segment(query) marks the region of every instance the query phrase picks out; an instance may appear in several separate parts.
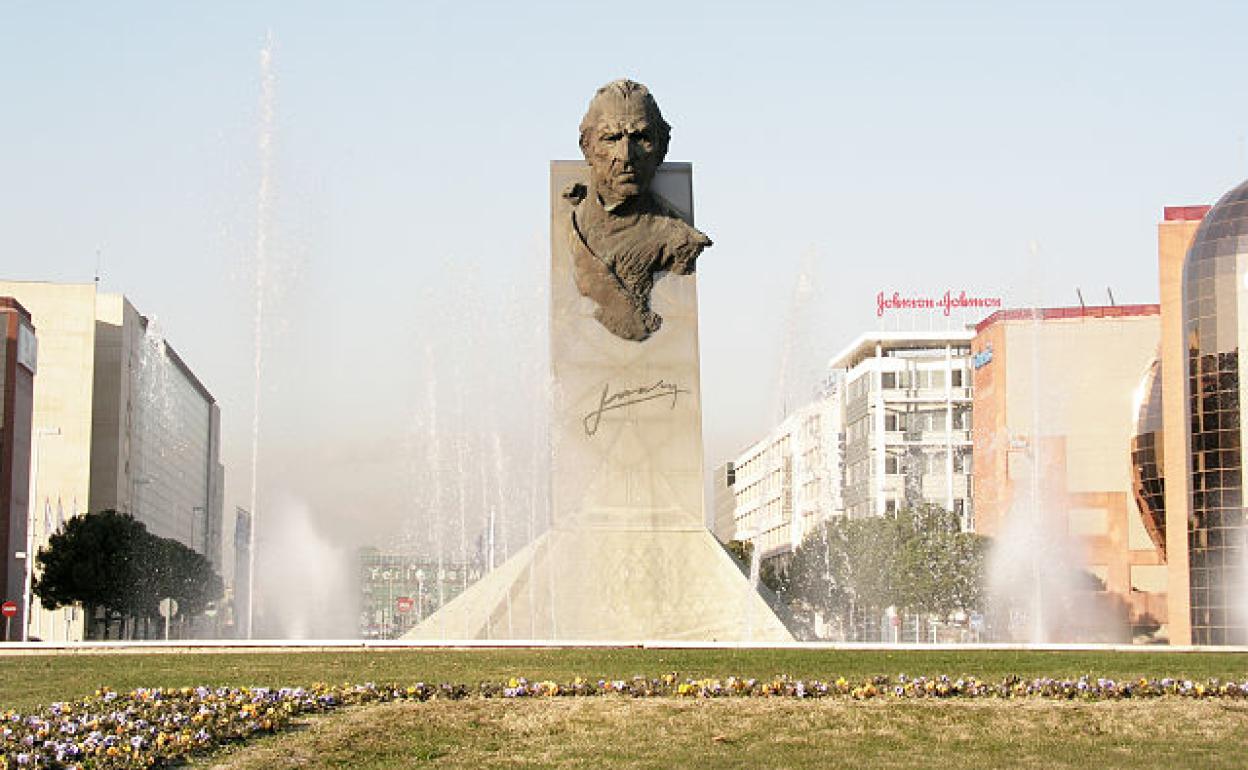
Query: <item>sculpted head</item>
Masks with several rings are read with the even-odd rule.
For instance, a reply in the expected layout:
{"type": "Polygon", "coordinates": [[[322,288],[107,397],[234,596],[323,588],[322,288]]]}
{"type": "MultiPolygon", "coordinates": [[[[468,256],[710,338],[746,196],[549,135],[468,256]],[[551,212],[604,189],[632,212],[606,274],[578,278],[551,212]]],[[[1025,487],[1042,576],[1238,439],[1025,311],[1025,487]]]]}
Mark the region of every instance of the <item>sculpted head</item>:
{"type": "Polygon", "coordinates": [[[645,86],[627,79],[620,79],[607,84],[597,91],[580,125],[580,147],[590,166],[593,185],[609,210],[624,204],[646,192],[666,154],[670,135],[670,127],[663,118],[653,97],[645,86]]]}

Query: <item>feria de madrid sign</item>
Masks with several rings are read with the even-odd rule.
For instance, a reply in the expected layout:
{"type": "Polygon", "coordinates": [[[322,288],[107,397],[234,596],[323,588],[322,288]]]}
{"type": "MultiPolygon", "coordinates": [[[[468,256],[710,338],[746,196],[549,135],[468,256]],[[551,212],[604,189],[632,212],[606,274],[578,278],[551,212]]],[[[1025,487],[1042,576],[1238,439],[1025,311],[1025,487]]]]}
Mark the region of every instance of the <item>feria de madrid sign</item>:
{"type": "Polygon", "coordinates": [[[953,311],[975,309],[998,309],[1003,305],[1000,297],[975,296],[963,290],[959,291],[947,290],[941,295],[927,295],[905,294],[895,291],[890,293],[881,290],[876,297],[876,317],[882,317],[888,312],[918,310],[940,310],[944,316],[949,316],[953,311]]]}

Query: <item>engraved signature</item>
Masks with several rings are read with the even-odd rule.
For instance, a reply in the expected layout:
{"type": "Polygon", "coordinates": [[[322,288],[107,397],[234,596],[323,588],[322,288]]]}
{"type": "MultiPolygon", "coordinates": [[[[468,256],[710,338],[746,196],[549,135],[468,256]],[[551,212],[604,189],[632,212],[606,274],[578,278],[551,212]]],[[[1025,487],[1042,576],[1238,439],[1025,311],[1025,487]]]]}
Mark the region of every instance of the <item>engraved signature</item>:
{"type": "Polygon", "coordinates": [[[671,409],[675,409],[680,394],[689,394],[689,390],[661,379],[652,384],[610,393],[610,383],[604,385],[598,407],[583,418],[583,425],[587,436],[592,436],[596,434],[604,413],[635,404],[662,398],[671,398],[671,409]]]}

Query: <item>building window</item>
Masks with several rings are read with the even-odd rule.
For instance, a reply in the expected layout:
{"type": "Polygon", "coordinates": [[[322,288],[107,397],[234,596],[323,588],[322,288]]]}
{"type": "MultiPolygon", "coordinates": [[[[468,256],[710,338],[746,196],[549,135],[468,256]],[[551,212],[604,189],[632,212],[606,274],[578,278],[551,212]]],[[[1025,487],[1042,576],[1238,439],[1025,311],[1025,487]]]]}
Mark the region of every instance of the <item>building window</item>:
{"type": "Polygon", "coordinates": [[[972,473],[972,454],[968,451],[955,451],[954,456],[954,472],[959,474],[966,473],[972,473]]]}
{"type": "Polygon", "coordinates": [[[955,421],[958,429],[965,430],[972,430],[972,413],[970,408],[966,407],[957,407],[954,413],[955,421]]]}

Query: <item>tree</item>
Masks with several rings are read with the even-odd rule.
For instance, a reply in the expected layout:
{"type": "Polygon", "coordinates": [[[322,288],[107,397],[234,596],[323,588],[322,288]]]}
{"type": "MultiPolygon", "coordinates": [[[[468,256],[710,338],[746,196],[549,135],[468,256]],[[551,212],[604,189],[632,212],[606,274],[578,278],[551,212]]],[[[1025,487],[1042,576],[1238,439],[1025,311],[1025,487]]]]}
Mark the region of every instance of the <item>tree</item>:
{"type": "MultiPolygon", "coordinates": [[[[777,594],[789,589],[789,571],[786,566],[778,564],[773,560],[760,561],[759,567],[758,582],[777,594]]],[[[753,567],[754,544],[750,541],[736,540],[731,540],[723,546],[734,559],[744,574],[750,578],[753,567]]]]}
{"type": "Polygon", "coordinates": [[[224,590],[222,579],[212,570],[211,564],[205,556],[175,540],[169,539],[160,539],[162,570],[165,579],[162,584],[163,596],[170,596],[178,602],[178,615],[192,617],[203,613],[209,603],[220,599],[224,590]]]}
{"type": "Polygon", "coordinates": [[[944,616],[959,610],[972,610],[983,606],[987,538],[961,531],[958,516],[935,506],[925,506],[879,517],[832,520],[807,536],[795,551],[788,570],[791,589],[787,598],[796,615],[810,617],[816,612],[840,626],[845,634],[866,616],[880,614],[890,606],[904,612],[944,616]]]}
{"type": "Polygon", "coordinates": [[[46,608],[52,609],[73,604],[81,604],[88,608],[101,607],[108,613],[132,614],[137,607],[134,586],[141,581],[144,552],[149,536],[145,527],[128,514],[108,510],[71,519],[62,530],[51,536],[47,546],[40,549],[36,559],[39,572],[31,588],[46,608]]]}
{"type": "Polygon", "coordinates": [[[90,618],[93,608],[102,607],[110,620],[114,615],[147,620],[157,618],[160,599],[171,597],[178,601],[179,615],[190,617],[202,613],[209,602],[219,599],[223,592],[222,582],[205,556],[172,539],[156,537],[130,515],[108,510],[72,519],[41,548],[36,559],[39,571],[32,590],[49,609],[75,604],[84,604],[90,618]]]}
{"type": "Polygon", "coordinates": [[[753,545],[750,541],[738,540],[734,539],[727,542],[724,546],[725,548],[738,564],[741,569],[748,574],[753,551],[753,545]]]}
{"type": "Polygon", "coordinates": [[[900,576],[896,605],[918,613],[945,615],[959,609],[968,609],[977,603],[981,593],[982,556],[978,555],[982,548],[977,546],[984,538],[961,532],[959,519],[956,515],[937,506],[924,506],[902,511],[896,517],[902,538],[898,556],[900,576]]]}

